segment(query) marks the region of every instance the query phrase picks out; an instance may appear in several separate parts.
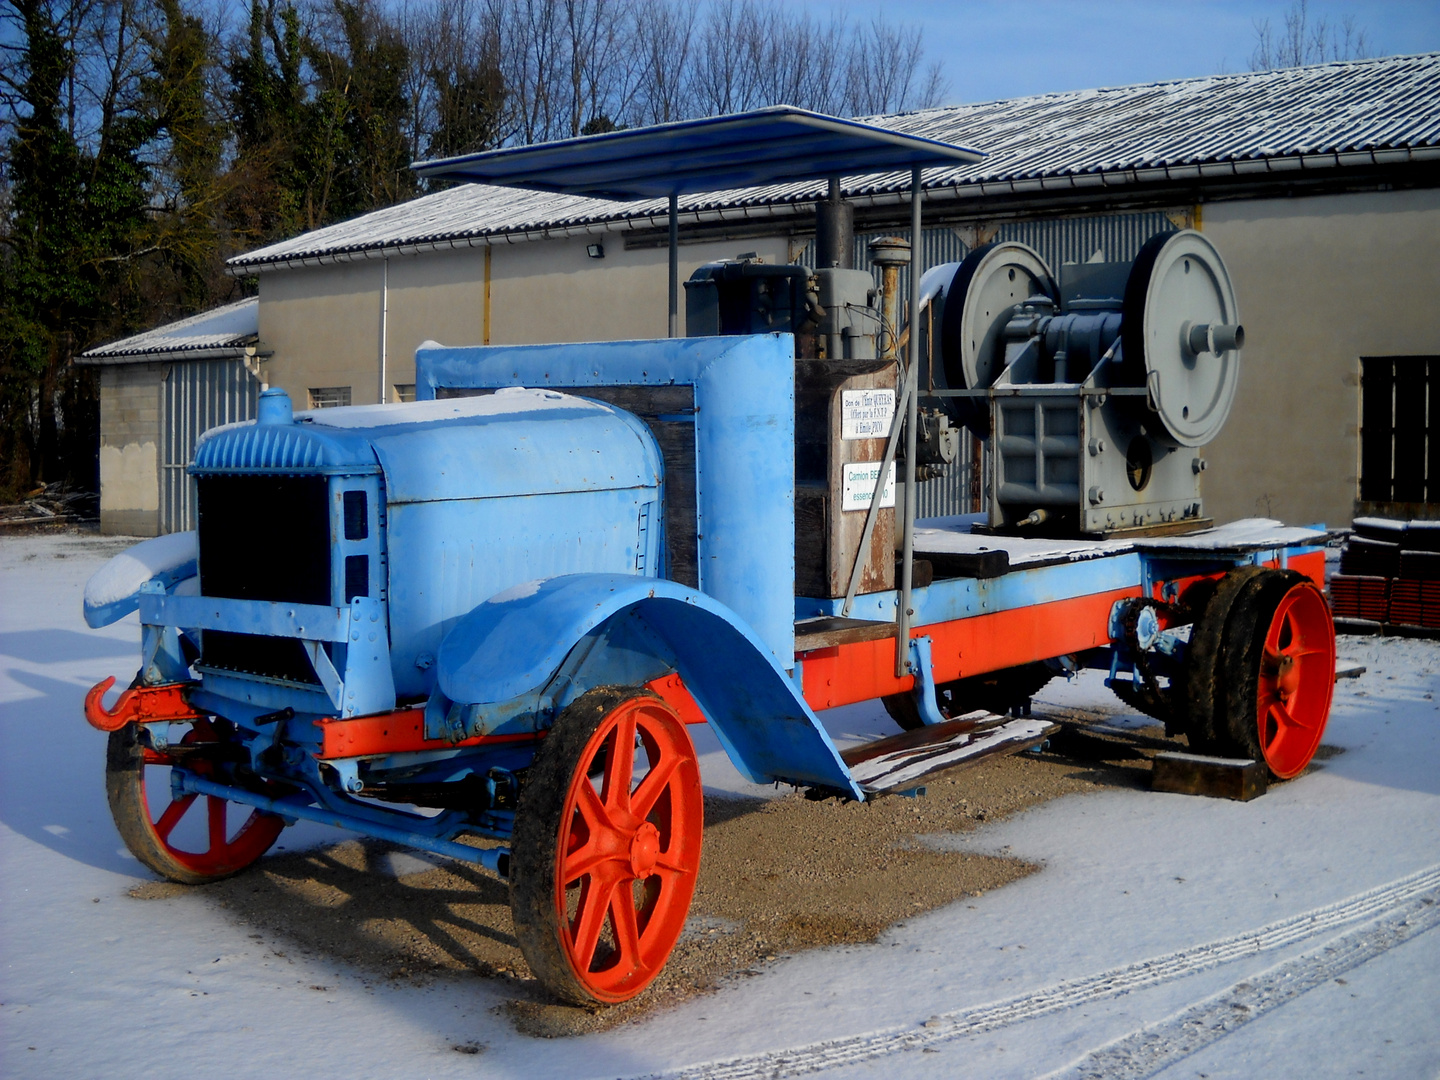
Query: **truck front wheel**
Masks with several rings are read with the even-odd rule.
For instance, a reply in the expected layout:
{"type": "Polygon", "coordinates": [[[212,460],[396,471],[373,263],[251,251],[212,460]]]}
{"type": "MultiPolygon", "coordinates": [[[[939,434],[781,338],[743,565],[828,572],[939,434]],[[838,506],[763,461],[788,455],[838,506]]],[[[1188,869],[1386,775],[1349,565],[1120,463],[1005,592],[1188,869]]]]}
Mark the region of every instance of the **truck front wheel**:
{"type": "Polygon", "coordinates": [[[542,744],[519,798],[511,847],[510,896],[517,939],[531,970],[552,995],[575,1004],[617,1003],[636,997],[659,975],[683,929],[697,879],[703,831],[703,799],[698,760],[681,718],[654,693],[633,687],[603,687],[588,691],[565,709],[542,744]]]}
{"type": "Polygon", "coordinates": [[[198,719],[177,745],[163,752],[146,746],[140,725],[131,723],[109,734],[106,763],[106,791],[114,822],[129,851],[144,865],[164,877],[183,884],[200,884],[235,874],[258,860],[274,843],[285,826],[281,817],[246,807],[234,808],[242,813],[231,815],[231,803],[221,798],[189,794],[173,797],[169,789],[169,768],[180,765],[200,775],[209,775],[217,756],[226,750],[225,741],[211,719],[198,719]]]}

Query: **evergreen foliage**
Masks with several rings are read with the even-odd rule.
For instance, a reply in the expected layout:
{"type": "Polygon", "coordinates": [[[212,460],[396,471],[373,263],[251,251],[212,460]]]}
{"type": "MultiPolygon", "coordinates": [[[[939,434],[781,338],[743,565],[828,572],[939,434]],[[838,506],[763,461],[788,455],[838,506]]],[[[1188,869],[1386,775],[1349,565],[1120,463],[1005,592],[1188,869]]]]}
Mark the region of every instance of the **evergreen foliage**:
{"type": "Polygon", "coordinates": [[[394,204],[419,193],[410,161],[783,102],[840,114],[870,113],[933,105],[942,91],[934,66],[922,71],[919,31],[876,21],[855,27],[751,0],[258,0],[0,0],[0,475],[0,501],[58,479],[93,489],[97,485],[98,379],[71,359],[88,348],[238,298],[255,284],[227,277],[223,261],[240,251],[394,204]]]}

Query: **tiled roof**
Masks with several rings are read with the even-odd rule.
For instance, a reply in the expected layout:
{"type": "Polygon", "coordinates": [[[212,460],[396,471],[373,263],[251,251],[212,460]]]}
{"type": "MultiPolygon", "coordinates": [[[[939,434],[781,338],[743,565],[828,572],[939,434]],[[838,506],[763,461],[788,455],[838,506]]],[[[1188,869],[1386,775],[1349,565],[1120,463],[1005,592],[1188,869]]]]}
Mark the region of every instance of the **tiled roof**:
{"type": "Polygon", "coordinates": [[[128,363],[167,356],[179,358],[178,354],[190,354],[189,358],[236,355],[258,341],[258,298],[248,298],[164,325],[124,339],[90,349],[75,359],[80,364],[128,363]]]}
{"type": "MultiPolygon", "coordinates": [[[[926,191],[953,199],[1166,181],[1257,175],[1440,159],[1440,52],[1043,95],[870,118],[877,125],[981,149],[988,157],[978,164],[928,170],[926,191]]],[[[231,272],[251,273],[272,266],[435,247],[662,226],[667,215],[663,199],[627,203],[465,184],[308,233],[230,259],[231,272]]],[[[680,197],[681,223],[789,216],[821,194],[823,184],[804,182],[680,197]]],[[[909,171],[848,179],[845,194],[862,205],[899,201],[909,184],[909,171]]]]}

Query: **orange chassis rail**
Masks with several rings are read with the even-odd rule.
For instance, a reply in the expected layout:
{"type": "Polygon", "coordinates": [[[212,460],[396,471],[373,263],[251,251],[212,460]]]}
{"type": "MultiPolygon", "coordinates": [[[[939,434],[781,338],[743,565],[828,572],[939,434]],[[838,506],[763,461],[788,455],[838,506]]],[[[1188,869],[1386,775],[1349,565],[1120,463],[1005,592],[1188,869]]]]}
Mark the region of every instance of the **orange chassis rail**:
{"type": "MultiPolygon", "coordinates": [[[[1138,586],[912,628],[912,637],[930,636],[934,682],[939,683],[1106,645],[1109,613],[1115,601],[1142,595],[1138,586]]],[[[908,691],[914,687],[914,676],[894,676],[894,639],[881,639],[816,649],[800,654],[805,701],[817,711],[908,691]]],[[[321,735],[320,760],[538,741],[544,732],[478,736],[455,742],[424,737],[424,708],[412,707],[377,715],[347,719],[325,718],[315,721],[321,735]]],[[[93,687],[85,698],[85,714],[90,725],[110,733],[130,723],[195,720],[203,716],[186,701],[184,684],[129,687],[109,710],[102,700],[115,681],[112,676],[93,687]]],[[[675,709],[687,725],[705,723],[704,713],[677,673],[670,673],[646,685],[675,709]]],[[[1312,552],[1289,557],[1289,567],[1323,584],[1324,552],[1312,552]]],[[[1214,573],[1175,580],[1181,593],[1198,582],[1221,575],[1214,573]]]]}

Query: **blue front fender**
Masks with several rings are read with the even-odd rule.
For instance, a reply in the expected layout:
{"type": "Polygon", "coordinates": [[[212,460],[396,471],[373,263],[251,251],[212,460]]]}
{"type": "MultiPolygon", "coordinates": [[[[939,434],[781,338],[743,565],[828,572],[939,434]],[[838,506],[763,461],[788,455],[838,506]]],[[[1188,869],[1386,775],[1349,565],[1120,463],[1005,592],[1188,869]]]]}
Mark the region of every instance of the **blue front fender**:
{"type": "Polygon", "coordinates": [[[502,704],[529,696],[535,699],[561,675],[569,681],[569,697],[592,686],[657,676],[673,665],[701,707],[735,766],[754,782],[779,781],[839,789],[863,799],[827,733],[771,653],[737,614],[704,594],[668,580],[617,574],[576,574],[528,583],[495,595],[459,621],[442,642],[437,659],[437,689],[451,701],[468,705],[502,704]],[[608,627],[623,625],[623,647],[600,640],[608,627]]]}

